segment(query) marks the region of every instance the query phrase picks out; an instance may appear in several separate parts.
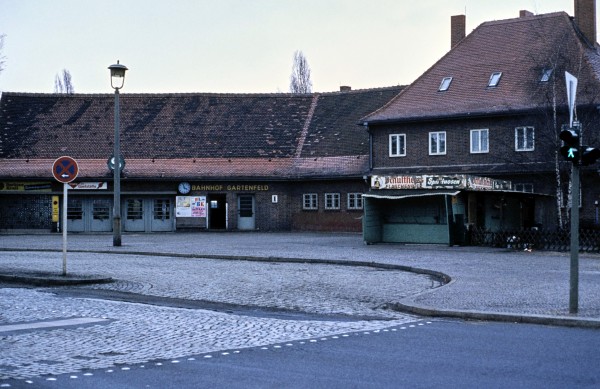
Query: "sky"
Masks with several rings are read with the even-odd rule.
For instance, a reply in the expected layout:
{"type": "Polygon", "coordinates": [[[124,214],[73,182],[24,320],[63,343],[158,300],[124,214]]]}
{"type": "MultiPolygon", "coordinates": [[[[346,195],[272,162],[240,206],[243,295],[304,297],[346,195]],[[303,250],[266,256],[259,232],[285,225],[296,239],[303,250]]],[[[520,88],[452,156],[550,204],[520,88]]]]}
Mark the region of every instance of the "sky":
{"type": "Polygon", "coordinates": [[[0,91],[42,93],[53,93],[55,77],[65,69],[70,72],[75,93],[112,93],[108,66],[118,61],[129,68],[122,93],[267,93],[288,92],[294,52],[302,51],[311,69],[311,78],[314,92],[337,91],[342,84],[358,89],[410,84],[450,49],[450,16],[466,14],[467,34],[483,22],[518,17],[520,9],[539,14],[560,11],[573,15],[574,0],[213,0],[0,0],[0,35],[5,34],[4,47],[0,53],[5,59],[5,68],[0,74],[0,91]]]}

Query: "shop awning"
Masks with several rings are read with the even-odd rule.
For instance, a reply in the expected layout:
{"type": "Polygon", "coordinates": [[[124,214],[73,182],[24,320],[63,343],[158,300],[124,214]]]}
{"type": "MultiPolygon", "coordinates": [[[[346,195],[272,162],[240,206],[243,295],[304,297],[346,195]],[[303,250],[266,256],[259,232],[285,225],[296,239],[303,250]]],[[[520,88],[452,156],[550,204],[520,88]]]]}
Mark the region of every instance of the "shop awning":
{"type": "Polygon", "coordinates": [[[363,198],[367,198],[388,199],[393,200],[409,198],[417,197],[438,196],[444,196],[446,195],[451,196],[455,196],[462,191],[437,191],[425,190],[421,191],[415,190],[407,190],[403,192],[401,191],[393,191],[396,193],[382,194],[375,194],[371,193],[363,194],[363,198]]]}

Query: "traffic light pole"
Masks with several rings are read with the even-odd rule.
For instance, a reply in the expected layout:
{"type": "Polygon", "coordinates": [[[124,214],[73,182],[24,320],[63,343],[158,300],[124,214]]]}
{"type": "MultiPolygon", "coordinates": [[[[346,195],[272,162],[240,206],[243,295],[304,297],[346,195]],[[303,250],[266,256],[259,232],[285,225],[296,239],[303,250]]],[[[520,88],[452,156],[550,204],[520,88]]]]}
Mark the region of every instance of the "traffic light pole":
{"type": "Polygon", "coordinates": [[[580,167],[577,162],[572,163],[571,186],[572,191],[571,200],[570,243],[570,283],[569,306],[569,314],[578,314],[579,269],[579,229],[580,177],[580,167]]]}

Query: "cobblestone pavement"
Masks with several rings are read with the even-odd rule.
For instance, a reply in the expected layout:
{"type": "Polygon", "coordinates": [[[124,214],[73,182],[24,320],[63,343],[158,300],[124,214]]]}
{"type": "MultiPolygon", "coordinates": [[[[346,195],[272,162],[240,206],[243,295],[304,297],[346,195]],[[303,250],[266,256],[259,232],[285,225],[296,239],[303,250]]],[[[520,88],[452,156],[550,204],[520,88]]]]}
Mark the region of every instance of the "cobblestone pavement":
{"type": "MultiPolygon", "coordinates": [[[[396,302],[446,309],[568,316],[569,256],[564,253],[528,253],[477,247],[465,248],[440,246],[364,245],[358,234],[234,233],[171,234],[124,234],[122,247],[112,247],[112,235],[69,235],[68,270],[72,273],[97,274],[116,278],[116,283],[76,288],[131,293],[143,295],[285,309],[304,312],[307,316],[290,318],[265,315],[253,315],[95,299],[70,297],[67,292],[75,288],[0,288],[0,326],[9,324],[71,318],[108,319],[94,324],[59,328],[0,332],[0,379],[12,377],[26,379],[42,375],[181,357],[224,350],[233,350],[358,331],[381,330],[419,319],[385,308],[396,302]],[[345,266],[328,264],[285,262],[289,259],[315,259],[408,266],[442,272],[452,277],[452,282],[438,289],[439,282],[427,275],[365,266],[345,266]],[[266,258],[266,263],[241,259],[266,258]]],[[[62,266],[62,236],[56,235],[0,235],[0,271],[7,272],[20,269],[61,272],[62,266]]],[[[583,254],[580,259],[580,308],[578,317],[600,319],[600,257],[583,254]]]]}
{"type": "MultiPolygon", "coordinates": [[[[15,378],[33,382],[41,376],[75,372],[85,369],[108,368],[124,364],[144,363],[152,360],[177,358],[226,350],[235,350],[362,331],[380,330],[417,320],[415,317],[386,309],[387,304],[440,285],[438,281],[426,275],[361,266],[339,266],[328,264],[271,262],[193,258],[131,254],[69,252],[67,258],[68,272],[80,274],[101,274],[115,279],[116,283],[77,287],[47,288],[18,288],[7,285],[0,289],[0,379],[15,378]],[[203,301],[268,308],[275,308],[303,313],[296,316],[280,312],[247,315],[201,309],[188,309],[88,298],[68,297],[75,289],[104,290],[178,299],[203,301]],[[61,320],[70,318],[107,319],[96,324],[69,327],[2,331],[3,325],[61,320]]],[[[0,269],[4,272],[31,270],[41,272],[62,271],[62,256],[61,252],[35,251],[1,251],[0,256],[0,269]]],[[[20,245],[15,248],[49,248],[39,244],[54,237],[42,236],[23,244],[29,237],[14,240],[20,245]]]]}
{"type": "Polygon", "coordinates": [[[28,289],[2,288],[0,295],[3,322],[25,322],[80,317],[110,319],[104,323],[81,327],[0,333],[0,343],[2,347],[0,358],[0,385],[5,378],[32,379],[42,375],[56,375],[88,369],[106,368],[129,364],[144,363],[152,360],[180,358],[187,356],[229,350],[233,352],[242,349],[358,331],[378,330],[415,320],[407,317],[390,320],[348,321],[298,320],[286,320],[236,315],[205,310],[183,309],[101,300],[57,297],[43,291],[28,289]]]}

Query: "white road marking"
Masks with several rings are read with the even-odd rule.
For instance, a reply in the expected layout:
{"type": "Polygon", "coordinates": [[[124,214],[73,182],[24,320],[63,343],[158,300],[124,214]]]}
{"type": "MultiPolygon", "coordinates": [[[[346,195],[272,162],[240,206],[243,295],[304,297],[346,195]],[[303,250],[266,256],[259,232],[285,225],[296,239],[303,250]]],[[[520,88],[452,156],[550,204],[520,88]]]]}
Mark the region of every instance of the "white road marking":
{"type": "Polygon", "coordinates": [[[73,318],[69,319],[46,321],[15,324],[0,325],[0,333],[5,332],[24,330],[41,329],[45,329],[68,326],[76,326],[80,325],[104,322],[109,321],[108,319],[90,318],[73,318]]]}

